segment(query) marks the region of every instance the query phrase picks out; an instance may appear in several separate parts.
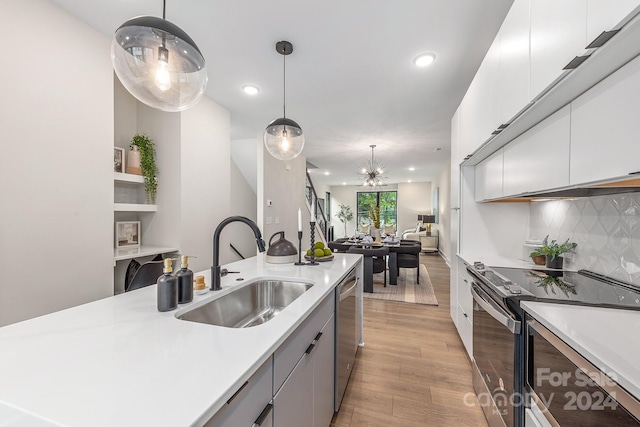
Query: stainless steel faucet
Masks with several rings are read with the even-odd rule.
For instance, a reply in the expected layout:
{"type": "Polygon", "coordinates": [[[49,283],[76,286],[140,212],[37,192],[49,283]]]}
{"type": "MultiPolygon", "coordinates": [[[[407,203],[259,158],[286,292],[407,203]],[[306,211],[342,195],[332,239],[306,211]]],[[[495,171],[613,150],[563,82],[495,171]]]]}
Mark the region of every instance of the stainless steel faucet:
{"type": "Polygon", "coordinates": [[[226,269],[221,269],[219,263],[219,240],[221,232],[227,224],[234,222],[242,222],[249,226],[254,232],[258,249],[261,253],[265,251],[265,243],[262,239],[260,230],[254,222],[248,218],[241,216],[231,216],[222,221],[215,230],[213,238],[213,264],[211,268],[211,275],[212,279],[211,290],[216,291],[221,290],[221,278],[229,273],[226,269]]]}

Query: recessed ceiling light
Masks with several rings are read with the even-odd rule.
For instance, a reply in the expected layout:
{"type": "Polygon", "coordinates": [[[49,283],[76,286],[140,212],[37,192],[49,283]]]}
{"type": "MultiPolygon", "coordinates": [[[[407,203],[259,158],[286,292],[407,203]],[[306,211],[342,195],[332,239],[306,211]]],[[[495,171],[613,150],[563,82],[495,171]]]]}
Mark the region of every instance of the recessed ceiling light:
{"type": "Polygon", "coordinates": [[[411,167],[410,166],[409,171],[415,171],[415,167],[411,167]]]}
{"type": "Polygon", "coordinates": [[[345,186],[348,184],[345,182],[343,182],[342,185],[345,186]]]}
{"type": "Polygon", "coordinates": [[[435,55],[432,53],[425,53],[427,54],[422,54],[418,56],[414,59],[414,64],[419,67],[424,67],[429,65],[435,61],[435,55]]]}
{"type": "Polygon", "coordinates": [[[409,183],[410,183],[413,181],[411,180],[406,181],[409,183]]]}
{"type": "Polygon", "coordinates": [[[330,175],[330,172],[329,171],[325,171],[324,174],[325,175],[330,175]]]}
{"type": "Polygon", "coordinates": [[[242,90],[246,93],[250,95],[255,95],[259,93],[260,91],[260,89],[258,87],[250,85],[244,85],[243,87],[242,85],[242,90]]]}

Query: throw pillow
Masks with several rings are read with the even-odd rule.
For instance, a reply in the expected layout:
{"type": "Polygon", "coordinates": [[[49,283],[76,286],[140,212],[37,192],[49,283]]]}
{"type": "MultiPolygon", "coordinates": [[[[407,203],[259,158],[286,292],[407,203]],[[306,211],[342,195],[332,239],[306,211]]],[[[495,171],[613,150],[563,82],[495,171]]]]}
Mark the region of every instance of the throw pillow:
{"type": "Polygon", "coordinates": [[[388,235],[395,234],[395,227],[392,225],[388,226],[385,226],[384,229],[384,233],[388,235]]]}

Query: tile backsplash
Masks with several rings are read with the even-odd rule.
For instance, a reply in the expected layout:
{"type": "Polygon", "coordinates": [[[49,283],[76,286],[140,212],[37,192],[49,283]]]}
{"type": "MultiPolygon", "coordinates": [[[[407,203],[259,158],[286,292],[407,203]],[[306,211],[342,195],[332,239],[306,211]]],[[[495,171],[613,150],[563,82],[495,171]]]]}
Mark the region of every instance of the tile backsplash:
{"type": "Polygon", "coordinates": [[[574,269],[586,269],[625,281],[640,285],[640,193],[628,193],[619,195],[541,202],[532,202],[530,208],[530,237],[541,239],[548,234],[550,239],[557,239],[561,244],[568,238],[577,244],[576,253],[565,259],[566,267],[574,269]]]}

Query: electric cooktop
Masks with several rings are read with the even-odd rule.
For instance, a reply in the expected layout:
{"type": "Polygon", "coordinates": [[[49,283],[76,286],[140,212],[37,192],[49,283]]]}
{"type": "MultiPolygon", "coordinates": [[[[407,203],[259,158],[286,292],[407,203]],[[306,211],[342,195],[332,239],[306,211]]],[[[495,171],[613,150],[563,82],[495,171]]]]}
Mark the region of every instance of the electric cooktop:
{"type": "Polygon", "coordinates": [[[576,271],[509,268],[486,268],[478,262],[475,267],[469,267],[470,272],[481,279],[491,290],[495,294],[502,299],[532,300],[576,304],[593,305],[640,310],[640,287],[585,270],[576,271]]]}

